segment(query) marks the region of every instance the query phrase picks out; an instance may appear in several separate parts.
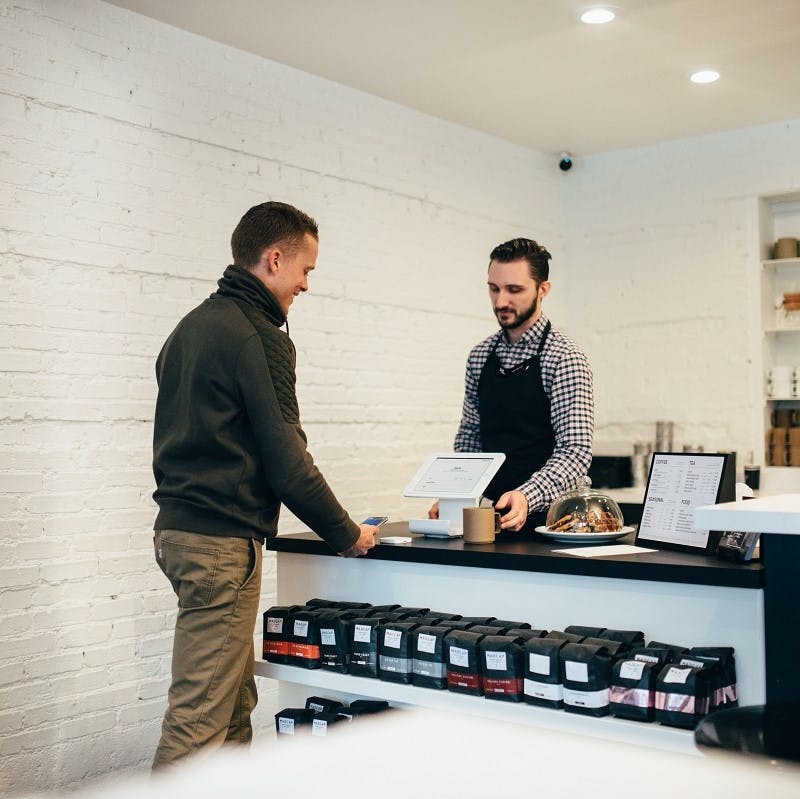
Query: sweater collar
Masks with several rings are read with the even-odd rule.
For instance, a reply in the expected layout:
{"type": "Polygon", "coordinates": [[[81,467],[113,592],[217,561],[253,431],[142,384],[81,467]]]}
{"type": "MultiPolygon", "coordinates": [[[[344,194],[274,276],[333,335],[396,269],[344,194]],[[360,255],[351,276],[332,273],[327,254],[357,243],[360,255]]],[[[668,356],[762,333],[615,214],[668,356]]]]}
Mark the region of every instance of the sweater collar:
{"type": "Polygon", "coordinates": [[[258,278],[248,271],[231,264],[225,270],[222,277],[218,282],[218,289],[211,297],[220,296],[242,301],[262,311],[276,327],[282,326],[286,321],[286,316],[275,297],[258,278]]]}

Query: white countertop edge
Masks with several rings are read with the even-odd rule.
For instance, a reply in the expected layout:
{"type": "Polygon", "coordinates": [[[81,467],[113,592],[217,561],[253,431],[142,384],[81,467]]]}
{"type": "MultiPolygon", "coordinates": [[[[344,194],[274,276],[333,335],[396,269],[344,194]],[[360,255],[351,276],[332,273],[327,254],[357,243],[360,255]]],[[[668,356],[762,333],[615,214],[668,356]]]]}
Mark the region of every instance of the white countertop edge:
{"type": "Polygon", "coordinates": [[[706,529],[792,535],[800,535],[800,494],[795,493],[761,497],[754,499],[723,503],[695,508],[693,518],[697,529],[706,529]]]}

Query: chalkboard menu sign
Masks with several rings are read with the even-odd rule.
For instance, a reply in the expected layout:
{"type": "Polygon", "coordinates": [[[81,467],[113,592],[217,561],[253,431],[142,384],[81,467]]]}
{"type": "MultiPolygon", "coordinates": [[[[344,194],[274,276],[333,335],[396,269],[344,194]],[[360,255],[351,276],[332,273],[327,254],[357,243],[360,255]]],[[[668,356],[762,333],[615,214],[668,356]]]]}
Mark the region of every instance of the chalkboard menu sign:
{"type": "Polygon", "coordinates": [[[643,507],[642,519],[637,532],[636,544],[643,546],[713,554],[720,536],[718,532],[695,529],[693,519],[694,507],[735,500],[735,455],[728,453],[678,453],[656,452],[652,458],[643,507]]]}

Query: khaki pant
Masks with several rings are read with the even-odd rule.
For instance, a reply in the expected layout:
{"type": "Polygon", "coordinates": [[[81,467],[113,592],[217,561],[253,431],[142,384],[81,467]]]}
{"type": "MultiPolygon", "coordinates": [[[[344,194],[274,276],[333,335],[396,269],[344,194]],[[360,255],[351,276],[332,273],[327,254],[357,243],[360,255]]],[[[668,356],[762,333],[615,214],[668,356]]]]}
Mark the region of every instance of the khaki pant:
{"type": "Polygon", "coordinates": [[[167,765],[204,747],[215,749],[226,743],[249,743],[252,738],[250,715],[258,700],[253,670],[254,651],[253,638],[261,590],[262,548],[257,540],[206,535],[174,530],[159,530],[154,537],[156,561],[170,581],[178,599],[179,610],[176,622],[172,661],[172,681],[160,739],[153,765],[154,769],[167,765]]]}

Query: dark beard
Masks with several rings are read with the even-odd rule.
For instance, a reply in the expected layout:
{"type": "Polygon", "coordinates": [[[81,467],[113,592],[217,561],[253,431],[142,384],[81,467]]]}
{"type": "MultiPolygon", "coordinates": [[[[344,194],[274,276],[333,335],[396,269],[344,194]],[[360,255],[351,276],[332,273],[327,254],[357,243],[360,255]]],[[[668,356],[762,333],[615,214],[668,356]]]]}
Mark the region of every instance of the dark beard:
{"type": "Polygon", "coordinates": [[[494,312],[502,329],[507,330],[513,330],[518,328],[528,322],[538,309],[539,298],[537,296],[530,307],[520,312],[515,313],[515,316],[509,321],[504,322],[499,319],[498,311],[494,312]]]}

